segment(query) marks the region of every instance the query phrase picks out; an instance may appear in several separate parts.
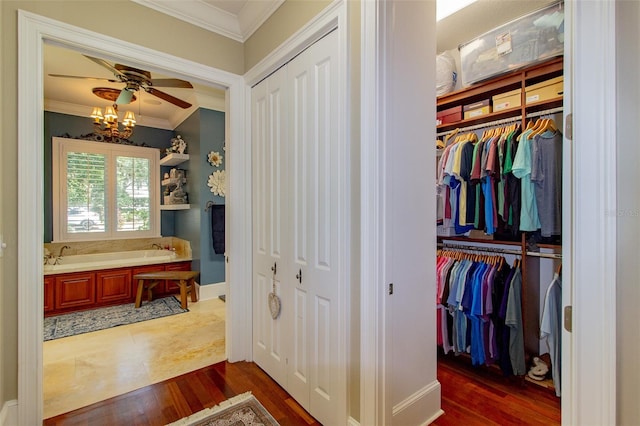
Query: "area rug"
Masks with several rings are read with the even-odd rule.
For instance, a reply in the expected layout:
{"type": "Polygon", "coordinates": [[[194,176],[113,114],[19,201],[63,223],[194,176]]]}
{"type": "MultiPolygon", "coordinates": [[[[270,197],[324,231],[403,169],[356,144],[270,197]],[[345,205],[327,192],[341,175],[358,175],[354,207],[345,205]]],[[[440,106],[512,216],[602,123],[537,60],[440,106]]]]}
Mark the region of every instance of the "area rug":
{"type": "Polygon", "coordinates": [[[276,426],[280,424],[273,417],[250,392],[246,392],[223,402],[214,407],[206,409],[172,423],[167,426],[250,426],[276,426]]]}
{"type": "Polygon", "coordinates": [[[137,310],[134,303],[113,306],[48,317],[44,318],[44,341],[52,340],[114,327],[187,312],[189,310],[181,308],[180,303],[174,296],[170,296],[143,303],[137,310]]]}

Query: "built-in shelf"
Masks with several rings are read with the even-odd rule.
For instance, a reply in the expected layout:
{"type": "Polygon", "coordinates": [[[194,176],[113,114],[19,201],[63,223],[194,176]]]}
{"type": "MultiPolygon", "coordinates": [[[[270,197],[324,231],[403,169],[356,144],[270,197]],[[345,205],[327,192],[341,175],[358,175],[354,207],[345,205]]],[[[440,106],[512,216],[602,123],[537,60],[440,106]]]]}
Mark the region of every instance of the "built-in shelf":
{"type": "Polygon", "coordinates": [[[189,154],[188,154],[171,153],[160,159],[160,165],[163,166],[172,166],[177,165],[188,160],[189,160],[189,154]]]}
{"type": "Polygon", "coordinates": [[[183,210],[190,209],[190,204],[169,204],[167,205],[162,205],[160,206],[160,210],[183,210]]]}

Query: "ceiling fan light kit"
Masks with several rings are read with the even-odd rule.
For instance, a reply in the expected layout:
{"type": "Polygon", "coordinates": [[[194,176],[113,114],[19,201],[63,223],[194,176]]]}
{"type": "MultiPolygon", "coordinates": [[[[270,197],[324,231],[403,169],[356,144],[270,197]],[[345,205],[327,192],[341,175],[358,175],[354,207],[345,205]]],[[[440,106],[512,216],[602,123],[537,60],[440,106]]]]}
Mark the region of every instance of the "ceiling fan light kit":
{"type": "Polygon", "coordinates": [[[136,123],[135,114],[131,111],[127,111],[122,122],[123,127],[122,132],[119,128],[117,109],[117,103],[112,106],[105,107],[104,116],[100,107],[94,107],[92,111],[91,117],[94,121],[94,133],[102,136],[106,139],[128,139],[133,133],[133,128],[136,123]]]}

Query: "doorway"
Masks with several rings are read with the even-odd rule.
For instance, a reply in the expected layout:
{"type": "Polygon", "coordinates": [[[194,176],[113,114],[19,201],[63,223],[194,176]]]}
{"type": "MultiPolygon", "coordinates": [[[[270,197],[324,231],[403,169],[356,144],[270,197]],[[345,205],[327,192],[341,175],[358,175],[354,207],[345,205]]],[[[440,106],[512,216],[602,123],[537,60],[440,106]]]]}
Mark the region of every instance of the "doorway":
{"type": "MultiPolygon", "coordinates": [[[[19,37],[19,62],[20,76],[19,91],[22,102],[19,109],[20,159],[18,167],[20,187],[18,235],[21,242],[18,259],[19,291],[19,329],[18,350],[20,359],[18,375],[19,389],[18,419],[25,424],[39,424],[42,419],[42,315],[33,315],[34,310],[39,313],[43,304],[43,293],[29,283],[40,282],[43,275],[42,263],[36,260],[42,259],[42,190],[43,172],[41,167],[32,168],[32,163],[43,164],[42,140],[44,132],[42,100],[43,96],[42,86],[31,83],[43,79],[41,55],[43,43],[48,42],[89,53],[110,60],[118,60],[150,70],[162,70],[184,79],[226,88],[226,107],[227,146],[234,148],[227,151],[229,185],[238,191],[229,195],[226,200],[229,211],[239,204],[249,184],[242,173],[250,164],[243,146],[243,79],[238,76],[105,36],[23,11],[19,11],[20,30],[19,37]]],[[[250,282],[243,264],[232,259],[244,259],[243,247],[250,247],[249,236],[242,230],[250,228],[250,219],[241,214],[227,220],[226,230],[237,237],[227,246],[228,262],[226,276],[228,314],[226,326],[227,358],[231,361],[249,359],[250,327],[244,320],[247,312],[247,288],[241,283],[250,282]],[[239,283],[231,287],[232,281],[239,283]]]]}

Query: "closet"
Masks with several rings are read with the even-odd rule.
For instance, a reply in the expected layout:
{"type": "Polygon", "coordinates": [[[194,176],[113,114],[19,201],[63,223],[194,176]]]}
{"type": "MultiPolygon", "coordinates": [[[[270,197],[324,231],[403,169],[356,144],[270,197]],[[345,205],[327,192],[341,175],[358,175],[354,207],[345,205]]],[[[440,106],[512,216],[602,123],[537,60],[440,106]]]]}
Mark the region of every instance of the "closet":
{"type": "Polygon", "coordinates": [[[459,112],[458,116],[448,117],[437,127],[438,143],[438,244],[441,249],[438,260],[439,345],[447,352],[468,352],[473,364],[500,365],[502,373],[521,376],[532,382],[551,388],[560,396],[558,372],[546,374],[546,381],[528,374],[539,361],[536,356],[549,352],[556,369],[560,360],[558,349],[560,303],[547,297],[557,295],[560,280],[562,203],[562,116],[563,94],[560,81],[563,74],[563,60],[560,56],[439,97],[436,104],[438,112],[459,112]],[[520,276],[517,301],[519,325],[510,328],[523,340],[514,355],[518,362],[504,363],[505,358],[493,359],[503,341],[500,336],[505,326],[505,312],[498,316],[505,288],[500,287],[500,299],[495,288],[504,285],[508,269],[520,276]],[[452,274],[469,285],[470,290],[478,288],[478,303],[473,293],[468,293],[464,303],[444,291],[444,282],[452,274]],[[450,341],[467,323],[457,326],[452,334],[458,307],[461,313],[467,309],[470,332],[467,340],[450,341]],[[556,333],[541,333],[542,314],[550,305],[554,311],[546,313],[546,331],[553,327],[556,333]],[[447,157],[457,150],[461,151],[456,158],[464,165],[456,169],[447,157]],[[556,92],[539,97],[536,89],[548,86],[556,92]],[[477,114],[461,114],[467,105],[478,105],[477,114]],[[484,287],[475,280],[486,271],[484,287]],[[493,109],[480,110],[487,104],[493,104],[493,109]],[[528,199],[521,194],[524,190],[531,192],[528,199]],[[455,264],[456,270],[442,269],[446,264],[450,269],[455,264]],[[487,150],[484,157],[476,151],[487,150]],[[467,275],[459,275],[461,267],[467,275]],[[469,167],[465,172],[465,157],[469,167]],[[479,171],[472,168],[480,163],[479,171]]]}
{"type": "Polygon", "coordinates": [[[338,32],[332,31],[251,89],[252,131],[253,279],[253,354],[255,362],[271,376],[313,416],[323,424],[340,424],[340,405],[346,400],[345,373],[340,324],[340,289],[347,285],[341,274],[345,267],[340,258],[340,242],[349,237],[340,233],[340,220],[345,193],[341,183],[343,174],[337,167],[336,155],[341,152],[339,103],[338,32]]]}

